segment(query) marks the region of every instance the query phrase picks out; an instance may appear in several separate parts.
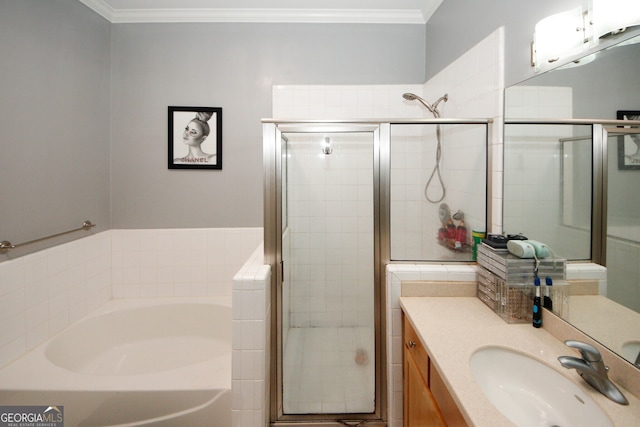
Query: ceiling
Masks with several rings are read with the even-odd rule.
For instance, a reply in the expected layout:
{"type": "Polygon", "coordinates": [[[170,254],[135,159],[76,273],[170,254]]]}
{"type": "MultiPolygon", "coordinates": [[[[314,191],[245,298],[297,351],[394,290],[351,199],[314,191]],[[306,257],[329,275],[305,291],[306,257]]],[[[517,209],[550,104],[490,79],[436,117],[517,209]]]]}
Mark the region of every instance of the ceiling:
{"type": "Polygon", "coordinates": [[[444,0],[259,0],[78,0],[112,22],[117,23],[154,22],[271,22],[324,23],[367,23],[424,24],[444,0]]]}

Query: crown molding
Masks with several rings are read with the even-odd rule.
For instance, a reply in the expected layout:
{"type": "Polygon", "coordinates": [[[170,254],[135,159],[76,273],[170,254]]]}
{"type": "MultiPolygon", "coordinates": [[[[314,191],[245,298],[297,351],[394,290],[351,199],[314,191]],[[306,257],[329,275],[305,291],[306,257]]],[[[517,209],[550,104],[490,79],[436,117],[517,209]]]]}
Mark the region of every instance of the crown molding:
{"type": "Polygon", "coordinates": [[[431,17],[435,12],[441,4],[443,0],[438,0],[428,4],[427,7],[422,9],[423,24],[424,23],[426,23],[431,17]]]}
{"type": "Polygon", "coordinates": [[[208,8],[160,9],[114,9],[102,0],[78,0],[112,23],[263,23],[351,23],[374,24],[425,24],[426,20],[421,10],[377,9],[260,9],[208,8]]]}
{"type": "Polygon", "coordinates": [[[106,19],[112,23],[115,11],[112,7],[107,4],[102,0],[78,0],[82,3],[106,19]]]}

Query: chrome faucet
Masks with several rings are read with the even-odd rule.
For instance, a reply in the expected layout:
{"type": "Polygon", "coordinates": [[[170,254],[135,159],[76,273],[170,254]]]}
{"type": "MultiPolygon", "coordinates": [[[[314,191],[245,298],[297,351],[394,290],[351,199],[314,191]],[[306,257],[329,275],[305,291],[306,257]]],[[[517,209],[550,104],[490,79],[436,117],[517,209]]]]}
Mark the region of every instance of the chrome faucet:
{"type": "Polygon", "coordinates": [[[614,402],[624,405],[629,404],[626,398],[616,386],[608,377],[607,373],[609,368],[605,366],[600,353],[598,349],[589,344],[583,342],[572,340],[566,340],[565,344],[580,351],[582,358],[570,356],[560,356],[558,359],[563,367],[570,369],[575,369],[582,376],[584,380],[601,393],[614,402]]]}

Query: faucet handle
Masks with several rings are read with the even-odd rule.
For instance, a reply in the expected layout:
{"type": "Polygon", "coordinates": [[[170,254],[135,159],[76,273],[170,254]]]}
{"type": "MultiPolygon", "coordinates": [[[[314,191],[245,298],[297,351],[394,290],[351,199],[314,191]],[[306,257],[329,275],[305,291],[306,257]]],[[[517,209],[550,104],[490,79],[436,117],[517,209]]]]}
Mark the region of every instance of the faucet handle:
{"type": "Polygon", "coordinates": [[[584,360],[590,362],[598,362],[602,360],[602,357],[598,349],[591,345],[580,341],[572,340],[566,340],[565,343],[568,346],[579,350],[584,360]]]}

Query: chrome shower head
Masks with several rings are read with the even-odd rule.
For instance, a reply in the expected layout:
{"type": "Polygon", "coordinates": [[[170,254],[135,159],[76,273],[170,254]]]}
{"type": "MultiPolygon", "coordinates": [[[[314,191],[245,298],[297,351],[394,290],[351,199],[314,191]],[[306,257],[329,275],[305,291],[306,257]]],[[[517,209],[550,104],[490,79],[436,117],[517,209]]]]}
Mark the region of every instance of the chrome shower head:
{"type": "Polygon", "coordinates": [[[403,98],[410,101],[416,100],[422,104],[429,111],[435,116],[433,117],[439,118],[440,114],[437,109],[437,105],[442,101],[448,101],[448,94],[446,94],[441,97],[432,105],[419,96],[412,93],[403,93],[403,98]]]}
{"type": "Polygon", "coordinates": [[[412,101],[412,100],[416,100],[418,98],[417,95],[416,95],[412,93],[405,93],[402,95],[404,99],[412,101]]]}
{"type": "Polygon", "coordinates": [[[443,101],[446,102],[448,101],[448,94],[445,94],[437,100],[433,105],[432,107],[433,109],[437,109],[438,104],[443,101]]]}

